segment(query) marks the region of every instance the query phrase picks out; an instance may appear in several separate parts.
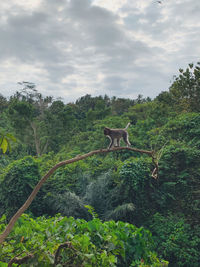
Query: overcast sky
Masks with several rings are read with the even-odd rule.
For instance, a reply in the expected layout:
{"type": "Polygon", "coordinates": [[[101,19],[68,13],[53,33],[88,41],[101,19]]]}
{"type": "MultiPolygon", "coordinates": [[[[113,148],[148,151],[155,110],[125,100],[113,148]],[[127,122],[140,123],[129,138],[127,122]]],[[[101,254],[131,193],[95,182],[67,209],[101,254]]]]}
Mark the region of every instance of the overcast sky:
{"type": "Polygon", "coordinates": [[[66,103],[73,101],[86,94],[91,94],[92,96],[101,95],[135,98],[140,94],[154,98],[162,91],[168,90],[174,75],[178,75],[178,69],[187,67],[188,63],[197,63],[200,59],[200,0],[164,0],[160,2],[148,0],[10,0],[0,2],[0,93],[6,96],[12,95],[15,91],[21,89],[17,82],[26,81],[35,83],[39,92],[46,96],[61,97],[66,103]]]}

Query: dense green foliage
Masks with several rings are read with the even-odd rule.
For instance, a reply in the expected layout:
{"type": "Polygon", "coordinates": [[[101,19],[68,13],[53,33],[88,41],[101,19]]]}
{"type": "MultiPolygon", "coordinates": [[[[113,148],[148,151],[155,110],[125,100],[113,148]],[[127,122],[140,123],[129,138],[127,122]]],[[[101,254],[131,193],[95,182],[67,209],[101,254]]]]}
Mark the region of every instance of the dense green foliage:
{"type": "MultiPolygon", "coordinates": [[[[1,255],[1,260],[6,261],[15,255],[20,254],[21,258],[29,253],[34,256],[27,261],[27,266],[51,266],[55,263],[55,256],[59,245],[69,242],[67,246],[61,250],[58,261],[56,266],[132,266],[138,266],[139,263],[142,266],[154,264],[153,266],[161,266],[161,262],[152,251],[152,237],[150,232],[141,227],[139,228],[127,223],[110,221],[102,223],[98,218],[88,221],[83,220],[58,216],[47,219],[43,217],[39,217],[35,220],[24,214],[18,222],[7,242],[0,251],[1,255]]],[[[4,227],[3,221],[0,225],[1,229],[4,227]]]]}
{"type": "Polygon", "coordinates": [[[103,134],[103,127],[124,128],[128,122],[132,122],[128,130],[132,146],[137,148],[156,151],[159,159],[159,177],[156,181],[150,176],[154,167],[149,156],[130,151],[122,151],[98,155],[60,168],[48,179],[27,211],[27,215],[23,216],[7,239],[3,247],[4,263],[19,254],[23,256],[29,252],[34,254],[33,262],[52,264],[59,244],[69,241],[73,248],[62,249],[60,263],[74,259],[73,264],[88,266],[141,266],[149,265],[162,266],[156,255],[168,261],[170,266],[195,267],[199,266],[200,252],[200,137],[200,68],[199,63],[194,67],[191,63],[185,71],[180,68],[180,75],[175,78],[168,91],[161,93],[153,100],[139,96],[135,100],[104,96],[93,97],[87,94],[73,103],[64,104],[61,100],[54,100],[50,97],[43,97],[31,83],[22,83],[23,89],[8,99],[0,95],[0,139],[1,143],[0,168],[0,216],[6,215],[7,221],[24,202],[41,177],[56,163],[93,150],[107,147],[109,142],[103,134]],[[85,205],[90,205],[94,209],[91,216],[85,205]],[[140,232],[141,236],[139,243],[135,243],[134,235],[138,236],[140,232]],[[13,151],[9,151],[8,146],[5,142],[10,143],[13,151]],[[58,212],[66,218],[55,217],[58,212]],[[12,136],[16,136],[16,142],[12,142],[12,136]],[[98,214],[98,219],[94,215],[94,211],[98,214]],[[23,236],[25,241],[19,242],[23,236]],[[148,230],[152,232],[152,237],[148,230]]]}
{"type": "Polygon", "coordinates": [[[168,216],[164,216],[158,213],[156,213],[150,220],[148,223],[149,228],[153,234],[153,237],[156,245],[156,249],[158,253],[163,255],[163,257],[171,259],[171,266],[194,266],[199,267],[199,251],[200,241],[198,236],[199,234],[199,226],[192,226],[186,222],[182,215],[177,215],[168,214],[168,216]]]}
{"type": "MultiPolygon", "coordinates": [[[[0,204],[1,204],[0,209],[0,215],[6,214],[8,218],[17,211],[20,206],[22,206],[32,191],[40,177],[38,165],[32,157],[28,156],[20,160],[12,162],[4,171],[4,172],[1,176],[2,181],[1,182],[0,193],[1,197],[0,204]]],[[[37,215],[40,211],[40,201],[37,197],[33,203],[31,207],[31,211],[37,215]]]]}

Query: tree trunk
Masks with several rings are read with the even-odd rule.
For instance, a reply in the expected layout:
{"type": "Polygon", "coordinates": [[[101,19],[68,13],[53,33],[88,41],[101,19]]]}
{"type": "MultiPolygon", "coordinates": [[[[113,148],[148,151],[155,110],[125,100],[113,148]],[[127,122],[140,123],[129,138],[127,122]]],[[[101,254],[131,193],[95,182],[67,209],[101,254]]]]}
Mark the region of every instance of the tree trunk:
{"type": "Polygon", "coordinates": [[[36,151],[38,158],[41,154],[40,147],[40,141],[37,136],[37,129],[35,124],[33,123],[35,122],[30,122],[31,127],[33,130],[34,139],[36,150],[36,151]]]}

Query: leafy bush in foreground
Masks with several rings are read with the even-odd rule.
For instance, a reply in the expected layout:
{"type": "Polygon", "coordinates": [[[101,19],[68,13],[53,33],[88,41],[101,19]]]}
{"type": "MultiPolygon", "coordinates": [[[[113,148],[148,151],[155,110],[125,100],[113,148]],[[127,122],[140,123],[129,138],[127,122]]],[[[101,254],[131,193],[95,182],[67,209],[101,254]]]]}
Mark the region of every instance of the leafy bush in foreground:
{"type": "MultiPolygon", "coordinates": [[[[7,263],[17,255],[21,258],[27,255],[32,255],[28,261],[20,265],[21,266],[100,266],[167,266],[167,262],[162,262],[158,259],[156,254],[152,250],[152,240],[151,233],[143,228],[139,228],[127,223],[110,221],[102,223],[99,219],[95,218],[88,222],[82,219],[75,219],[72,217],[61,217],[60,215],[50,218],[39,217],[35,220],[28,215],[24,214],[19,220],[13,230],[0,249],[1,260],[0,264],[7,263]]],[[[1,232],[5,227],[4,223],[5,217],[2,217],[0,227],[1,232]]]]}

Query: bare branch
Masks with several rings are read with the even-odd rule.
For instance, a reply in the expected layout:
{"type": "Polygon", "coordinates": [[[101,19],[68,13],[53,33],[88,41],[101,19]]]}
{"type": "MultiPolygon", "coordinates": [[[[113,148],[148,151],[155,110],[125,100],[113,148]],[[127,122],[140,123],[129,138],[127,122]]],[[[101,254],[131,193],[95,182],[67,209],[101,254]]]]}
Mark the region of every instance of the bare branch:
{"type": "Polygon", "coordinates": [[[146,154],[152,157],[152,160],[155,166],[155,169],[152,174],[155,179],[157,178],[158,168],[158,164],[159,163],[155,162],[154,155],[154,151],[150,151],[138,149],[137,148],[125,147],[113,147],[115,148],[107,149],[103,149],[92,151],[88,153],[83,155],[79,155],[71,159],[63,161],[58,163],[49,170],[41,179],[35,187],[34,189],[24,204],[19,209],[10,220],[6,228],[2,234],[0,236],[0,244],[4,242],[5,239],[11,231],[19,217],[23,214],[25,210],[27,210],[30,205],[34,199],[41,187],[52,174],[60,167],[87,158],[92,156],[96,154],[112,152],[123,150],[128,150],[132,151],[146,154]]]}
{"type": "Polygon", "coordinates": [[[159,178],[158,177],[158,158],[157,161],[154,155],[152,155],[152,161],[155,167],[153,171],[151,176],[155,179],[159,178]]]}
{"type": "Polygon", "coordinates": [[[34,257],[34,255],[30,254],[27,255],[21,258],[19,258],[16,256],[9,261],[8,266],[8,267],[12,267],[12,264],[15,263],[19,265],[20,265],[27,262],[28,260],[34,257]]]}

